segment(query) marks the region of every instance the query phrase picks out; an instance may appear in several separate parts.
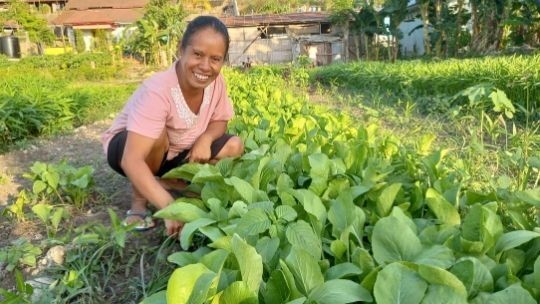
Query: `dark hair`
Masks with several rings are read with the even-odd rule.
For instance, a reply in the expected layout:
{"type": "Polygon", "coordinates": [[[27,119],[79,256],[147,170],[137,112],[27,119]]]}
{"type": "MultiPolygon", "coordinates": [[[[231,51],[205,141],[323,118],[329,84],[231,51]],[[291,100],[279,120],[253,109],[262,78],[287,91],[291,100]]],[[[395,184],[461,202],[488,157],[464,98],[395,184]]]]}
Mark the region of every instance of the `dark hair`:
{"type": "Polygon", "coordinates": [[[194,34],[199,31],[207,28],[211,28],[222,35],[225,41],[225,55],[227,55],[230,43],[230,39],[227,28],[219,19],[213,16],[199,16],[194,19],[190,21],[183,35],[180,45],[180,50],[185,50],[187,46],[188,46],[193,35],[194,34]]]}

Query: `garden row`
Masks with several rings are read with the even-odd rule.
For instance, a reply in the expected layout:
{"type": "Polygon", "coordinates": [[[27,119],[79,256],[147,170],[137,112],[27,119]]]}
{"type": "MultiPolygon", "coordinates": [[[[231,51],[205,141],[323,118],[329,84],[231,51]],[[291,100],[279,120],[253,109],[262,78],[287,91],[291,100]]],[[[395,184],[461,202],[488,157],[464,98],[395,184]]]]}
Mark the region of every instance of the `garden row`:
{"type": "Polygon", "coordinates": [[[540,206],[539,190],[510,191],[504,188],[490,193],[479,193],[471,189],[463,177],[466,173],[449,151],[433,148],[429,140],[417,143],[418,149],[407,148],[396,136],[382,132],[377,124],[361,125],[344,113],[333,113],[284,88],[289,85],[266,69],[258,69],[246,75],[231,71],[227,73],[230,94],[238,116],[229,126],[245,140],[247,153],[238,160],[222,160],[216,166],[191,164],[173,170],[166,177],[191,180],[190,190],[200,193],[200,198],[182,198],[155,216],[187,222],[179,240],[183,251],[172,254],[167,260],[179,266],[170,277],[167,289],[146,299],[146,303],[215,303],[350,303],[355,302],[398,303],[439,303],[442,297],[446,303],[535,303],[540,297],[540,233],[535,217],[527,217],[540,206]]]}

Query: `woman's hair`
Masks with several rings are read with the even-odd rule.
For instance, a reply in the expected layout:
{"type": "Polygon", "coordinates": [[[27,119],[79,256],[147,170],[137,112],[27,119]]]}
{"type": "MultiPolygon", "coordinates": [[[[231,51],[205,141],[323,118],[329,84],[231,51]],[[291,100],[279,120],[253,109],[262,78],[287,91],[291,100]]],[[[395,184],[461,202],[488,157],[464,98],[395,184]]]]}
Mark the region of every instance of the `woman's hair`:
{"type": "Polygon", "coordinates": [[[227,55],[230,43],[230,39],[227,28],[219,19],[213,16],[198,16],[189,23],[183,35],[182,39],[180,43],[180,49],[184,51],[189,44],[192,37],[196,32],[208,28],[212,28],[218,33],[222,35],[225,42],[225,55],[227,55]]]}

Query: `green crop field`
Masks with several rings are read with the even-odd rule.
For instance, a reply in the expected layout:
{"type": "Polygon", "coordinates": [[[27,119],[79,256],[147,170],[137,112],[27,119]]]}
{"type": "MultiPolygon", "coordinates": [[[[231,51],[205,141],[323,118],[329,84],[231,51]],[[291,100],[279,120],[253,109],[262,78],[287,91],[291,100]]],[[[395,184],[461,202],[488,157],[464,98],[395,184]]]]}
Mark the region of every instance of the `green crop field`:
{"type": "MultiPolygon", "coordinates": [[[[119,216],[109,208],[108,222],[67,229],[71,211],[83,213],[89,208],[107,210],[107,206],[95,198],[92,166],[76,168],[68,162],[53,164],[36,163],[27,170],[31,185],[1,211],[9,223],[36,221],[49,239],[41,243],[19,238],[0,250],[0,263],[17,288],[0,289],[0,296],[11,303],[30,302],[35,293],[26,283],[38,258],[55,244],[67,247],[65,263],[49,269],[50,282],[39,295],[44,303],[261,303],[381,303],[537,303],[540,299],[540,92],[539,56],[465,60],[459,61],[380,63],[355,63],[310,69],[299,67],[257,67],[245,72],[227,67],[224,72],[236,114],[228,129],[245,141],[246,153],[239,159],[225,159],[214,165],[188,164],[170,171],[164,178],[180,178],[190,181],[190,195],[155,213],[155,217],[182,221],[186,223],[178,240],[165,239],[155,248],[138,248],[134,240],[146,237],[121,226],[119,216]]],[[[1,69],[14,76],[0,81],[0,141],[6,147],[19,139],[62,133],[73,127],[104,118],[118,110],[135,86],[106,82],[118,74],[122,67],[98,69],[103,76],[61,64],[38,68],[36,62],[2,63],[1,69]]]]}

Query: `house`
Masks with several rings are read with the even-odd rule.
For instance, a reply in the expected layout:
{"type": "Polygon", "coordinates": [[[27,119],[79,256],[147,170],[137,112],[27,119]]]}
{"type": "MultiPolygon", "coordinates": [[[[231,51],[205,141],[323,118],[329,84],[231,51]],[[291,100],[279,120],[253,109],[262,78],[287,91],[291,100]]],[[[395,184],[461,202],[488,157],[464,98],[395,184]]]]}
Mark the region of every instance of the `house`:
{"type": "Polygon", "coordinates": [[[127,27],[143,17],[144,13],[144,6],[151,0],[70,0],[65,7],[63,12],[51,22],[56,28],[55,32],[60,33],[68,37],[70,43],[75,46],[75,30],[81,30],[83,39],[85,50],[90,50],[95,42],[97,32],[105,30],[110,35],[113,40],[121,38],[123,32],[127,27]]]}
{"type": "Polygon", "coordinates": [[[240,65],[248,62],[273,64],[290,62],[302,55],[309,57],[315,65],[325,65],[342,59],[344,50],[342,34],[339,28],[334,28],[329,20],[329,13],[321,12],[304,12],[300,13],[236,16],[229,16],[220,18],[228,28],[231,41],[229,53],[229,64],[234,65],[240,65]]]}
{"type": "MultiPolygon", "coordinates": [[[[62,10],[68,1],[69,0],[24,0],[24,2],[34,6],[36,9],[43,13],[47,15],[50,14],[54,14],[62,10]]],[[[5,6],[9,4],[10,0],[0,0],[0,9],[5,6]]]]}

